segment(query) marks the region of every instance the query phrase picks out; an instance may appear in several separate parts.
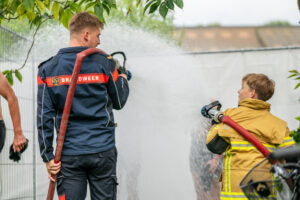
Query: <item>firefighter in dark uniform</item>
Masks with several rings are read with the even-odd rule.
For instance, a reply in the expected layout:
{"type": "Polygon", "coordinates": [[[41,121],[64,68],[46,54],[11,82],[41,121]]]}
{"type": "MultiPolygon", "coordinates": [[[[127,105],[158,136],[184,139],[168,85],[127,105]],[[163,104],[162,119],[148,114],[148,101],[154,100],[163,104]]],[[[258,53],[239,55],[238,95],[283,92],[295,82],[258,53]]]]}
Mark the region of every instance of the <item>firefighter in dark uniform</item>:
{"type": "Polygon", "coordinates": [[[53,175],[57,175],[57,188],[59,199],[65,199],[80,200],[85,199],[87,191],[87,182],[90,188],[91,199],[104,200],[112,200],[116,199],[116,188],[117,184],[116,169],[117,153],[115,145],[115,124],[112,109],[122,109],[126,102],[129,94],[129,90],[126,71],[118,72],[115,62],[110,55],[100,54],[95,54],[88,56],[84,59],[78,79],[70,114],[60,163],[54,163],[53,147],[54,127],[58,133],[62,117],[65,102],[76,58],[76,54],[88,48],[93,48],[100,44],[100,36],[103,25],[95,16],[87,12],[80,12],[72,17],[69,24],[70,36],[69,48],[60,49],[56,55],[45,62],[40,64],[38,72],[37,122],[39,143],[41,156],[46,165],[49,178],[54,182],[53,175]]]}

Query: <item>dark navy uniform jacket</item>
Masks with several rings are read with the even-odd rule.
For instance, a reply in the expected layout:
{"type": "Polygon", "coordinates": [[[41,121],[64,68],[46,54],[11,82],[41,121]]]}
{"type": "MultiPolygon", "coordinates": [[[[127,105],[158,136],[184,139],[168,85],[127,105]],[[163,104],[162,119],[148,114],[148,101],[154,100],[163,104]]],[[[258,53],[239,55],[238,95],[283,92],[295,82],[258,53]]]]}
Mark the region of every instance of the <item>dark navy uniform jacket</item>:
{"type": "MultiPolygon", "coordinates": [[[[129,89],[127,80],[119,75],[111,56],[99,54],[94,54],[84,58],[78,79],[69,117],[63,148],[62,155],[82,155],[102,152],[110,149],[115,146],[115,124],[112,109],[122,109],[126,102],[129,94],[129,89]]],[[[60,49],[57,55],[40,64],[38,74],[37,117],[38,138],[40,147],[40,152],[44,162],[47,162],[54,158],[53,151],[54,126],[58,134],[65,102],[76,58],[76,54],[88,48],[86,47],[69,47],[60,49]]]]}

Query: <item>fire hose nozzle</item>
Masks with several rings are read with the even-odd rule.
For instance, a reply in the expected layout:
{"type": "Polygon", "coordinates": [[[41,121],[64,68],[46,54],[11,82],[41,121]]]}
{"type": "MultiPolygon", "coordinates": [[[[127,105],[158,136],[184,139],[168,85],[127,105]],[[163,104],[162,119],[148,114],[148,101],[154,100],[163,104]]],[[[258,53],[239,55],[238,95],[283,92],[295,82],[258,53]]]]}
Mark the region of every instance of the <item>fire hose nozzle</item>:
{"type": "Polygon", "coordinates": [[[201,113],[204,117],[212,119],[216,122],[219,123],[221,122],[223,117],[223,113],[220,110],[222,106],[220,102],[219,101],[215,101],[211,103],[202,107],[201,112],[201,113]]]}
{"type": "Polygon", "coordinates": [[[119,52],[115,52],[110,55],[112,56],[116,66],[116,68],[120,74],[125,74],[127,77],[128,81],[131,80],[132,76],[132,73],[128,70],[127,70],[125,66],[127,58],[126,57],[125,53],[121,51],[117,51],[119,52]],[[123,58],[123,65],[121,65],[117,58],[114,58],[115,55],[121,55],[123,58]]]}
{"type": "Polygon", "coordinates": [[[215,110],[210,110],[209,113],[211,113],[214,111],[213,115],[212,113],[213,116],[213,120],[218,123],[222,122],[223,114],[223,112],[215,110]]]}

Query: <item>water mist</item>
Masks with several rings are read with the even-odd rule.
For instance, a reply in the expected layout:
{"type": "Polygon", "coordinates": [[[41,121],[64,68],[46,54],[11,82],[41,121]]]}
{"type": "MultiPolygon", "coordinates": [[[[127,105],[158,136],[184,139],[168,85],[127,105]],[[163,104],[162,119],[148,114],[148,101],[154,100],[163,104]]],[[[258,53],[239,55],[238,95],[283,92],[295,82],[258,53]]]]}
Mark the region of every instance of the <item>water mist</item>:
{"type": "MultiPolygon", "coordinates": [[[[288,71],[300,67],[300,49],[288,49],[257,51],[218,52],[193,55],[186,55],[178,48],[153,34],[121,24],[108,24],[101,35],[101,43],[99,48],[109,53],[117,51],[125,51],[128,60],[127,67],[134,75],[130,83],[130,95],[127,103],[123,110],[115,112],[115,119],[118,124],[116,131],[116,143],[118,150],[118,200],[125,200],[213,200],[214,196],[207,196],[202,190],[208,187],[207,176],[202,177],[199,190],[195,190],[191,173],[194,169],[207,170],[204,165],[212,156],[206,149],[204,142],[205,136],[210,125],[208,121],[201,118],[200,111],[202,106],[209,103],[211,98],[219,100],[225,108],[237,106],[237,92],[241,85],[241,79],[247,73],[264,73],[276,82],[275,94],[270,101],[272,105],[271,112],[286,121],[290,129],[295,129],[299,124],[294,118],[299,115],[300,105],[297,98],[300,94],[300,90],[293,90],[295,82],[288,78],[288,71]],[[196,191],[200,191],[201,195],[196,198],[196,191]]],[[[45,199],[49,182],[45,166],[40,157],[38,145],[34,143],[34,136],[37,144],[37,136],[35,122],[35,105],[37,64],[56,54],[60,48],[67,47],[69,42],[69,32],[61,26],[53,25],[40,30],[28,63],[22,71],[23,75],[23,82],[19,83],[15,80],[14,89],[19,99],[23,128],[30,141],[28,150],[24,154],[24,160],[17,164],[12,163],[7,157],[8,153],[5,148],[1,154],[1,184],[0,199],[31,199],[32,195],[39,199],[45,199]]],[[[21,65],[24,60],[30,43],[19,45],[13,52],[13,56],[7,58],[11,63],[6,62],[1,65],[10,69],[21,65]]],[[[12,126],[7,106],[3,106],[4,117],[7,123],[8,130],[11,134],[7,134],[7,145],[12,141],[12,126]]]]}
{"type": "MultiPolygon", "coordinates": [[[[108,53],[116,51],[125,51],[128,60],[127,67],[134,75],[130,83],[130,96],[124,109],[115,113],[115,119],[118,124],[116,131],[116,140],[118,151],[118,172],[119,184],[118,193],[119,199],[138,200],[151,200],[155,199],[170,200],[195,199],[195,192],[189,166],[190,136],[193,129],[200,124],[200,107],[209,101],[205,87],[206,77],[199,72],[199,67],[193,59],[183,55],[181,51],[177,48],[151,33],[118,24],[107,25],[102,33],[100,48],[108,53]]],[[[47,27],[41,30],[35,49],[35,58],[42,60],[54,55],[59,49],[68,45],[68,31],[56,27],[47,27]]]]}

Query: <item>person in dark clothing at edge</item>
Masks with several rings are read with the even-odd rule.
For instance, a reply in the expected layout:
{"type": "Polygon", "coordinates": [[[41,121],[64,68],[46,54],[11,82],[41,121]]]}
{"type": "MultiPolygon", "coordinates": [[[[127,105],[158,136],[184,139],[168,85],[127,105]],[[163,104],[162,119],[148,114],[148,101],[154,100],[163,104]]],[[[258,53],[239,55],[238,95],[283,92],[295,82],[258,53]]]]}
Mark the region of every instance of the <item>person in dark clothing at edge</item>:
{"type": "Polygon", "coordinates": [[[54,181],[52,176],[57,174],[57,191],[60,200],[68,199],[75,200],[80,200],[85,199],[87,191],[87,182],[89,183],[91,200],[115,200],[117,182],[116,171],[117,153],[115,145],[115,124],[112,109],[122,109],[126,102],[129,94],[129,89],[126,75],[118,72],[115,62],[110,55],[94,54],[87,57],[83,60],[81,71],[79,75],[72,105],[62,153],[61,162],[54,164],[53,146],[54,126],[57,133],[60,125],[66,97],[76,58],[76,54],[88,48],[94,48],[100,44],[100,35],[104,25],[99,21],[97,17],[87,12],[80,12],[72,17],[69,23],[70,37],[69,47],[60,49],[56,55],[39,65],[38,76],[37,119],[38,135],[41,157],[46,164],[49,180],[54,181]]]}
{"type": "MultiPolygon", "coordinates": [[[[7,80],[1,72],[0,73],[0,95],[7,100],[11,118],[12,120],[14,130],[14,134],[13,147],[14,152],[20,152],[26,144],[26,139],[23,133],[21,125],[21,120],[19,107],[18,100],[13,90],[9,84],[7,80]]],[[[5,143],[6,133],[6,129],[2,114],[2,109],[0,103],[0,152],[1,152],[5,143]]]]}

